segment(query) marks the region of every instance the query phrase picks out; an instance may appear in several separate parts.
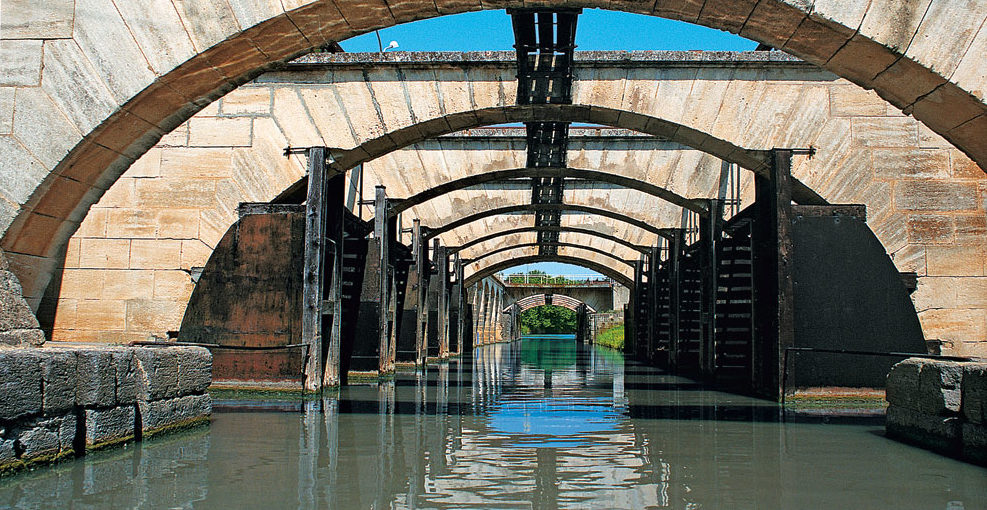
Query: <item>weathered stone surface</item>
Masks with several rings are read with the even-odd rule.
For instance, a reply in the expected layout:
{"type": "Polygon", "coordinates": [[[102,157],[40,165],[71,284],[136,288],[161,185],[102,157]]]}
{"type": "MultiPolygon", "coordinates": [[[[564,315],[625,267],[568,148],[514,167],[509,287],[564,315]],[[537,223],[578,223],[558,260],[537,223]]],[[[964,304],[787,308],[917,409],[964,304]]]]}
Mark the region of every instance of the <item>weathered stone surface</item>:
{"type": "Polygon", "coordinates": [[[42,419],[20,425],[15,443],[15,451],[22,461],[43,460],[55,460],[51,458],[62,452],[71,452],[76,431],[76,417],[73,415],[42,419]],[[46,457],[46,459],[37,459],[40,457],[46,457]]]}
{"type": "Polygon", "coordinates": [[[208,349],[200,347],[184,347],[178,357],[179,374],[178,379],[178,394],[183,395],[203,393],[211,383],[212,355],[208,349]]]}
{"type": "Polygon", "coordinates": [[[0,350],[0,407],[0,420],[10,421],[22,417],[40,413],[42,406],[42,391],[40,361],[40,357],[32,348],[0,350]]]}
{"type": "Polygon", "coordinates": [[[0,332],[0,347],[6,346],[23,347],[36,347],[42,345],[45,341],[44,333],[38,329],[17,329],[13,330],[0,332]]]}
{"type": "Polygon", "coordinates": [[[919,405],[915,403],[916,396],[919,392],[920,378],[920,373],[923,361],[918,359],[907,359],[894,365],[889,373],[886,388],[886,400],[893,405],[897,405],[913,409],[917,409],[919,405]]]}
{"type": "Polygon", "coordinates": [[[928,360],[921,365],[919,392],[920,405],[917,409],[930,414],[939,415],[958,413],[960,409],[960,387],[963,371],[959,363],[946,361],[928,360]]]}
{"type": "Polygon", "coordinates": [[[137,362],[132,349],[126,348],[122,348],[112,351],[112,361],[115,369],[116,393],[116,401],[117,405],[125,405],[137,402],[137,362]]]}
{"type": "Polygon", "coordinates": [[[175,352],[170,348],[160,348],[140,347],[135,349],[135,354],[138,365],[137,380],[137,397],[139,401],[144,402],[169,398],[173,398],[178,395],[178,358],[175,352]]]}
{"type": "Polygon", "coordinates": [[[5,0],[0,6],[0,28],[3,38],[17,39],[68,38],[72,37],[72,23],[74,16],[75,5],[74,0],[47,0],[43,2],[38,2],[30,0],[5,0]]]}
{"type": "Polygon", "coordinates": [[[211,413],[211,397],[207,395],[190,395],[177,398],[138,403],[141,415],[142,429],[146,436],[172,428],[187,426],[207,418],[211,413]]]}
{"type": "Polygon", "coordinates": [[[41,80],[42,58],[42,42],[38,40],[19,40],[15,41],[7,40],[0,44],[0,85],[7,86],[37,86],[41,80]]]}
{"type": "Polygon", "coordinates": [[[103,349],[77,350],[77,375],[78,385],[76,389],[76,404],[80,406],[106,408],[113,407],[116,403],[116,370],[113,363],[112,354],[107,350],[103,349]]]}
{"type": "Polygon", "coordinates": [[[962,421],[957,416],[934,416],[914,410],[892,405],[887,409],[886,424],[886,429],[889,436],[901,439],[941,451],[954,452],[958,451],[960,442],[962,421]]]}
{"type": "Polygon", "coordinates": [[[987,363],[964,364],[962,379],[962,412],[965,419],[975,424],[987,425],[987,363]]]}
{"type": "Polygon", "coordinates": [[[44,414],[49,416],[65,414],[70,412],[75,408],[76,390],[78,382],[77,365],[77,357],[73,351],[50,350],[42,352],[41,361],[41,367],[43,399],[42,406],[44,414]]]}
{"type": "Polygon", "coordinates": [[[963,423],[961,432],[962,436],[962,455],[969,460],[980,464],[987,465],[987,425],[975,423],[963,423]]]}
{"type": "Polygon", "coordinates": [[[122,406],[103,410],[85,410],[86,436],[86,448],[96,448],[134,438],[136,418],[134,406],[122,406]]]}

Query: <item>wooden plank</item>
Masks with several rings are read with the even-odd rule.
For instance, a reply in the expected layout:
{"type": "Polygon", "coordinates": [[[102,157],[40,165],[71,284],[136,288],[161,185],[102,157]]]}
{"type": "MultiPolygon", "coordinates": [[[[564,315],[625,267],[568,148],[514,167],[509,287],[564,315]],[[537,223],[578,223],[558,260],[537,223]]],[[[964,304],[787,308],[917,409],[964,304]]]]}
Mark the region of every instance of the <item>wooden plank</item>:
{"type": "Polygon", "coordinates": [[[319,391],[322,386],[321,309],[323,285],[322,272],[324,261],[324,197],[326,181],[325,147],[314,147],[309,149],[308,158],[308,189],[306,207],[305,257],[303,271],[302,343],[308,346],[307,357],[304,370],[305,391],[319,391]]]}
{"type": "Polygon", "coordinates": [[[326,301],[331,301],[332,320],[330,335],[323,376],[323,385],[328,386],[337,386],[341,383],[340,372],[340,352],[342,339],[341,335],[343,316],[342,295],[344,248],[344,227],[345,209],[339,205],[333,198],[343,198],[345,182],[345,174],[338,174],[328,180],[326,188],[325,227],[325,238],[327,251],[332,255],[332,265],[328,275],[329,281],[329,289],[326,301]]]}

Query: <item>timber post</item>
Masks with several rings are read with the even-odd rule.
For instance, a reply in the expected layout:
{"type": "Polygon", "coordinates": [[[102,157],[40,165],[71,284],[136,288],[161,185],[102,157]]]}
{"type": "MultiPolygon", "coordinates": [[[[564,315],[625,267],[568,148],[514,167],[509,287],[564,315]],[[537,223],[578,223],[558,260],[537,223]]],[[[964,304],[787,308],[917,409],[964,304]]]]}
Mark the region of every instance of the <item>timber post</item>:
{"type": "Polygon", "coordinates": [[[306,345],[306,355],[304,369],[304,390],[311,392],[319,391],[322,387],[322,343],[321,336],[323,268],[324,260],[324,197],[326,186],[326,147],[313,147],[308,150],[308,188],[306,206],[305,264],[303,269],[302,330],[302,343],[306,345]]]}
{"type": "Polygon", "coordinates": [[[780,399],[782,395],[784,353],[787,348],[794,345],[794,321],[792,271],[792,260],[793,248],[791,234],[792,201],[791,194],[791,150],[774,149],[772,154],[769,178],[755,176],[755,206],[757,211],[752,232],[754,284],[754,323],[753,348],[754,356],[753,379],[755,392],[769,398],[780,399]]]}
{"type": "Polygon", "coordinates": [[[331,312],[332,320],[329,333],[328,345],[324,347],[326,351],[326,357],[324,361],[323,384],[327,386],[340,386],[340,358],[342,335],[342,296],[345,236],[344,221],[346,210],[332,201],[333,197],[343,198],[346,174],[340,173],[328,179],[326,191],[324,231],[326,251],[332,255],[332,266],[329,275],[329,290],[322,302],[322,318],[331,312]]]}

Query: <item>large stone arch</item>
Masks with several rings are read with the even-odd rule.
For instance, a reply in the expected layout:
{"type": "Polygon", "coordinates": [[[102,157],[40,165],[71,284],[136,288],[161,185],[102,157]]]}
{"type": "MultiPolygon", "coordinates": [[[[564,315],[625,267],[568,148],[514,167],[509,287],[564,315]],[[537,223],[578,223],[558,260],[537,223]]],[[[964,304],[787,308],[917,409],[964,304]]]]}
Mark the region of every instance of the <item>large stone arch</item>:
{"type": "Polygon", "coordinates": [[[633,286],[631,278],[609,266],[589,259],[557,254],[553,255],[533,254],[512,258],[492,264],[464,278],[464,285],[469,288],[477,282],[502,270],[521,265],[537,262],[560,262],[579,266],[599,273],[611,278],[619,284],[629,288],[633,286]]]}
{"type": "MultiPolygon", "coordinates": [[[[200,108],[276,63],[327,43],[385,26],[447,14],[487,8],[524,7],[520,1],[488,6],[478,2],[301,1],[286,8],[280,3],[223,3],[206,10],[168,3],[115,5],[109,0],[89,0],[73,3],[6,3],[3,38],[18,39],[4,50],[25,64],[4,81],[22,87],[14,97],[5,99],[19,115],[10,123],[11,141],[5,148],[31,169],[17,183],[17,192],[5,190],[6,224],[5,249],[29,257],[49,257],[59,249],[92,204],[135,158],[200,108]],[[70,86],[80,80],[92,83],[89,87],[70,86]]],[[[878,93],[894,105],[915,116],[984,166],[987,159],[983,50],[987,46],[986,7],[980,2],[919,2],[903,5],[896,0],[840,2],[821,0],[810,5],[794,0],[763,0],[758,3],[720,0],[702,3],[680,0],[654,4],[625,2],[554,2],[553,7],[602,7],[671,18],[731,31],[799,56],[878,93]]],[[[44,262],[36,261],[33,269],[45,274],[44,262]]],[[[22,256],[21,274],[28,272],[22,256]]]]}
{"type": "MultiPolygon", "coordinates": [[[[518,299],[508,307],[501,310],[506,314],[512,306],[517,305],[520,313],[539,306],[544,306],[546,303],[546,294],[537,294],[533,293],[529,295],[518,299]]],[[[589,312],[596,312],[597,309],[578,299],[568,295],[564,291],[553,294],[552,305],[561,306],[573,311],[578,311],[580,305],[586,305],[589,312]]]]}

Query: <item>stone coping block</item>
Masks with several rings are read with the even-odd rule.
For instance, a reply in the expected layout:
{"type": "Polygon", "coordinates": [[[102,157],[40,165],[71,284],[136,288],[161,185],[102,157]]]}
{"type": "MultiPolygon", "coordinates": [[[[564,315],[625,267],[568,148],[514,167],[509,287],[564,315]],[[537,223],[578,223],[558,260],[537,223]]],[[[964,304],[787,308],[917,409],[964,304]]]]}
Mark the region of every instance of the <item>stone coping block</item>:
{"type": "Polygon", "coordinates": [[[962,380],[962,410],[964,418],[970,422],[982,425],[987,425],[987,363],[972,363],[964,366],[962,380]]]}
{"type": "Polygon", "coordinates": [[[893,405],[914,410],[933,415],[947,415],[959,412],[961,395],[960,386],[963,370],[959,362],[911,358],[893,366],[887,380],[887,401],[893,405]]]}
{"type": "Polygon", "coordinates": [[[211,404],[211,397],[207,395],[188,395],[176,398],[139,403],[143,437],[149,437],[167,431],[189,427],[207,420],[212,411],[211,404]]]}
{"type": "Polygon", "coordinates": [[[207,422],[211,413],[211,398],[205,392],[211,382],[212,355],[206,348],[184,346],[144,347],[68,344],[50,344],[43,348],[13,348],[0,351],[0,475],[35,464],[53,462],[63,457],[113,445],[166,431],[207,422]]]}
{"type": "Polygon", "coordinates": [[[889,373],[886,397],[889,404],[886,419],[887,436],[987,466],[987,423],[985,414],[987,406],[987,362],[967,362],[911,358],[896,364],[889,373]]]}

